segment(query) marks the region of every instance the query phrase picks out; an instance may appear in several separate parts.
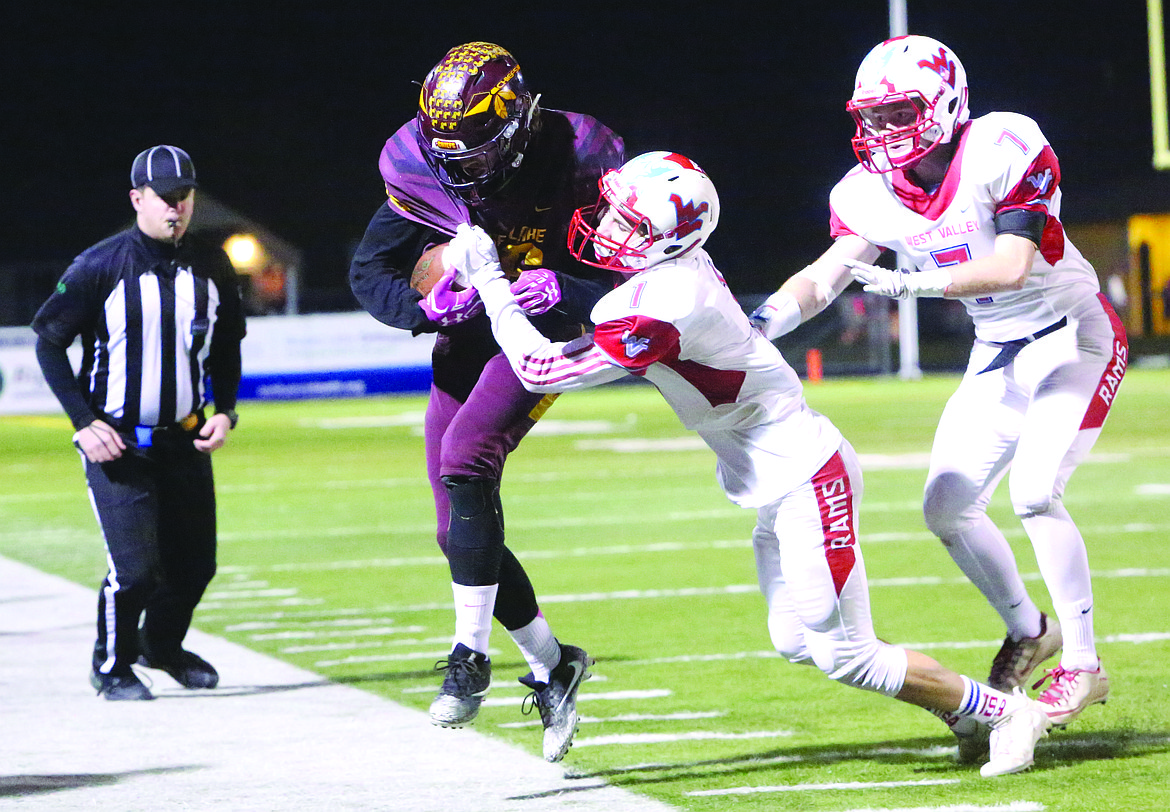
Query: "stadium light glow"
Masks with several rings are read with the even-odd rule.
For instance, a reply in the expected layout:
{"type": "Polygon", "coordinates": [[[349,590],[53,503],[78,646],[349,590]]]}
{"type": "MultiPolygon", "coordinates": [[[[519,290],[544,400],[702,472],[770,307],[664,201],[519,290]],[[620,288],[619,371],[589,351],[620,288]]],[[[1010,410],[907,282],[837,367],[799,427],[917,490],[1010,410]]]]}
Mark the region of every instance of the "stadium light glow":
{"type": "Polygon", "coordinates": [[[223,247],[235,269],[239,272],[250,272],[256,270],[264,263],[264,250],[256,238],[250,234],[234,234],[224,242],[223,247]]]}

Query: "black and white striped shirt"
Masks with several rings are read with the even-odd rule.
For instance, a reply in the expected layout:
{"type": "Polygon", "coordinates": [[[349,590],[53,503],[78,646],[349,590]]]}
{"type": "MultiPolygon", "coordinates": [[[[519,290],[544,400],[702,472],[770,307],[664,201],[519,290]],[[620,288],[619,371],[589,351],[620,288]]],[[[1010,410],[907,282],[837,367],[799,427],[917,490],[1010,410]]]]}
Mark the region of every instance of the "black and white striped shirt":
{"type": "Polygon", "coordinates": [[[84,352],[76,380],[83,405],[74,397],[71,404],[53,387],[75,426],[80,427],[98,417],[127,432],[135,426],[164,426],[173,424],[206,405],[212,393],[219,412],[234,408],[239,379],[239,344],[246,330],[235,273],[222,250],[186,237],[178,247],[151,239],[134,226],[89,248],[75,259],[31,325],[42,339],[64,349],[80,334],[84,352]],[[209,378],[214,393],[206,391],[209,378]]]}

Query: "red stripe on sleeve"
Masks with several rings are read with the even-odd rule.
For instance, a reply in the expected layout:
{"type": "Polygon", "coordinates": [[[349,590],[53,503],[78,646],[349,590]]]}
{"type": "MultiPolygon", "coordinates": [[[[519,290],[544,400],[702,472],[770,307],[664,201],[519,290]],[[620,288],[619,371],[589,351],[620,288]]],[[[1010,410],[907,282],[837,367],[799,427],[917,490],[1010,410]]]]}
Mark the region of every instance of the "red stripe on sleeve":
{"type": "MultiPolygon", "coordinates": [[[[1024,177],[996,208],[996,213],[1017,209],[1047,213],[1048,205],[1060,182],[1061,176],[1058,159],[1050,146],[1045,146],[1030,166],[1024,177]]],[[[1040,251],[1045,260],[1053,265],[1063,257],[1065,240],[1062,224],[1054,217],[1048,216],[1042,233],[1040,251]]]]}
{"type": "Polygon", "coordinates": [[[677,358],[680,350],[680,342],[678,330],[672,324],[643,316],[630,316],[596,325],[593,342],[614,361],[631,372],[640,373],[656,362],[668,362],[677,358]]]}
{"type": "Polygon", "coordinates": [[[829,225],[831,238],[834,240],[842,236],[855,234],[855,232],[846,225],[839,217],[834,209],[830,205],[830,216],[829,225]]]}

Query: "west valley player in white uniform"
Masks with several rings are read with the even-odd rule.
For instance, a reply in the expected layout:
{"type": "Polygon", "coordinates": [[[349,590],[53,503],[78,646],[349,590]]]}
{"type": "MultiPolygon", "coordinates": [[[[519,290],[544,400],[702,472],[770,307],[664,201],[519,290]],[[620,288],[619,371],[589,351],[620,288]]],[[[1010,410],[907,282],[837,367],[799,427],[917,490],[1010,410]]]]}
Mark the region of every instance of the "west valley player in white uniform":
{"type": "Polygon", "coordinates": [[[633,373],[656,385],[686,427],[697,432],[717,454],[717,480],[733,503],[758,510],[753,539],[760,585],[768,603],[768,628],[776,649],[793,662],[814,664],[833,679],[931,709],[951,726],[960,737],[961,758],[981,756],[977,727],[991,725],[991,757],[981,774],[991,776],[1027,769],[1049,722],[1041,707],[1022,692],[1004,693],[950,671],[924,655],[877,640],[872,626],[865,569],[856,533],[862,482],[855,453],[834,425],[806,405],[799,380],[776,348],[751,325],[702,246],[718,222],[719,201],[712,183],[694,163],[674,153],[656,152],[640,156],[602,177],[599,205],[579,210],[573,220],[569,246],[578,259],[621,272],[627,280],[600,300],[593,309],[594,334],[566,343],[552,343],[532,328],[503,278],[492,241],[477,229],[462,225],[446,254],[448,262],[468,272],[491,317],[493,332],[523,384],[532,391],[558,392],[598,385],[633,373]]]}
{"type": "Polygon", "coordinates": [[[1065,725],[1091,704],[1105,701],[1110,687],[1094,644],[1092,592],[1085,543],[1061,501],[1065,485],[1098,436],[1126,368],[1127,338],[1115,313],[1100,292],[1095,272],[1064,234],[1060,219],[1060,171],[1056,156],[1035,122],[1019,114],[997,112],[969,121],[965,70],[951,49],[928,37],[906,36],[880,43],[861,63],[849,109],[859,125],[853,143],[860,162],[830,193],[832,248],[789,280],[751,318],[771,340],[819,312],[856,277],[868,291],[894,297],[930,296],[960,299],[974,320],[976,337],[964,379],[946,406],[935,436],[924,500],[926,523],[1004,620],[1008,634],[992,665],[989,683],[1002,690],[1014,689],[1063,644],[1063,654],[1040,698],[1054,724],[1065,725]],[[1010,465],[1009,498],[1031,541],[1059,623],[1040,612],[1027,593],[1008,543],[985,513],[992,494],[1010,465]],[[898,252],[917,272],[893,271],[871,265],[883,249],[898,252]]]}

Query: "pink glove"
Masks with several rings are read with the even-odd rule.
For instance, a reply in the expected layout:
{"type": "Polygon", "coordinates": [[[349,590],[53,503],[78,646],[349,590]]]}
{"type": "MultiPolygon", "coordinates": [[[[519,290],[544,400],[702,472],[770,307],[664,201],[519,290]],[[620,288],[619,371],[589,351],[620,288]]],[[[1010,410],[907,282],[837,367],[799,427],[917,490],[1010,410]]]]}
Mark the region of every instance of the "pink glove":
{"type": "Polygon", "coordinates": [[[453,292],[451,288],[457,272],[451,268],[437,281],[431,291],[418,304],[429,320],[443,326],[451,326],[473,318],[485,310],[476,290],[472,288],[453,292]]]}
{"type": "Polygon", "coordinates": [[[561,292],[554,272],[542,268],[522,272],[517,280],[510,285],[510,289],[525,312],[531,315],[538,315],[546,312],[561,300],[561,292]]]}

